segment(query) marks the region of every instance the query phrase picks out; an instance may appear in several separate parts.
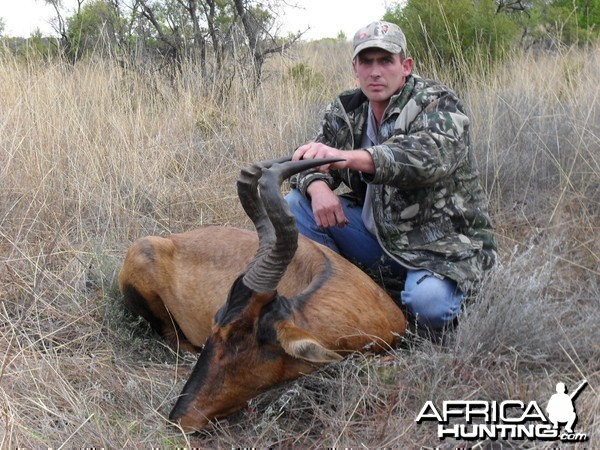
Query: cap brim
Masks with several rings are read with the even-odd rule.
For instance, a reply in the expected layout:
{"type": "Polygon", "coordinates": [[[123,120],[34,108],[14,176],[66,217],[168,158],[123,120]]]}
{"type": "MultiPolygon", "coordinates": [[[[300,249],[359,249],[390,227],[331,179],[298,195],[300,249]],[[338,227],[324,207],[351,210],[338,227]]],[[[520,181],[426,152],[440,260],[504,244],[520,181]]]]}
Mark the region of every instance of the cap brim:
{"type": "Polygon", "coordinates": [[[393,54],[399,54],[405,50],[399,45],[388,42],[376,41],[369,41],[361,44],[356,47],[354,51],[352,59],[353,59],[361,52],[366,49],[372,48],[376,48],[380,49],[385,50],[393,54]]]}

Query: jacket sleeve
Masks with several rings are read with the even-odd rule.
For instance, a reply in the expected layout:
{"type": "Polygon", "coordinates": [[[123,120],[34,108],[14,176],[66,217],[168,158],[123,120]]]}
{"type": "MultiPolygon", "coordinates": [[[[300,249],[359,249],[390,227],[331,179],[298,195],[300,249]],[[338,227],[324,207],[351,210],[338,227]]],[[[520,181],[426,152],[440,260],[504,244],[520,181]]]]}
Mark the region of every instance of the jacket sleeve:
{"type": "Polygon", "coordinates": [[[460,101],[452,91],[437,89],[427,89],[410,100],[401,112],[395,123],[393,136],[382,144],[366,149],[372,156],[375,164],[375,173],[364,177],[367,182],[375,184],[384,184],[405,189],[415,188],[432,184],[453,173],[467,156],[469,145],[469,120],[460,101]]]}

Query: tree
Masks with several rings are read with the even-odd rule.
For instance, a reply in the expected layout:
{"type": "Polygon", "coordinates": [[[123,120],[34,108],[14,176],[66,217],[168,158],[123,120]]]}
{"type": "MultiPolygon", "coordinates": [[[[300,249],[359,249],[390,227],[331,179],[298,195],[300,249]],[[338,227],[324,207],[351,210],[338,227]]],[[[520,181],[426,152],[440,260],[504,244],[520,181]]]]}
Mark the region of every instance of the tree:
{"type": "Polygon", "coordinates": [[[121,23],[122,19],[115,7],[115,4],[104,0],[93,0],[80,6],[77,12],[66,20],[67,29],[66,33],[69,44],[69,58],[74,61],[78,60],[83,56],[93,52],[97,54],[114,54],[118,44],[118,32],[121,27],[121,23]]]}
{"type": "Polygon", "coordinates": [[[598,37],[600,30],[600,0],[536,0],[532,6],[532,13],[536,19],[532,24],[537,32],[531,32],[532,36],[539,41],[548,40],[556,44],[571,45],[575,44],[586,43],[598,37]]]}
{"type": "MultiPolygon", "coordinates": [[[[56,15],[53,22],[53,27],[59,36],[60,51],[72,62],[74,62],[73,56],[74,52],[72,50],[72,43],[68,34],[67,23],[62,14],[62,9],[64,8],[62,0],[44,0],[44,2],[54,8],[56,15]]],[[[79,12],[83,3],[86,0],[77,0],[77,12],[79,12]]]]}
{"type": "MultiPolygon", "coordinates": [[[[300,34],[294,35],[284,39],[276,37],[271,31],[274,23],[273,14],[260,1],[252,0],[136,0],[140,13],[138,25],[153,32],[144,39],[154,39],[156,47],[163,54],[180,66],[184,60],[193,61],[200,60],[203,74],[207,73],[208,48],[210,48],[215,70],[220,77],[225,70],[225,61],[227,57],[236,64],[239,71],[249,68],[255,87],[260,83],[264,61],[271,54],[280,52],[291,45],[299,38],[300,34]]],[[[277,1],[270,4],[276,5],[277,1]]]]}
{"type": "Polygon", "coordinates": [[[409,0],[404,3],[397,3],[387,9],[385,16],[387,20],[398,23],[406,32],[409,45],[417,55],[433,57],[435,61],[455,62],[463,58],[470,62],[479,52],[479,57],[485,57],[491,61],[497,60],[512,47],[517,46],[526,49],[532,47],[547,47],[553,45],[569,45],[588,42],[598,37],[600,30],[600,0],[409,0]]]}
{"type": "Polygon", "coordinates": [[[449,63],[455,65],[465,62],[470,63],[485,54],[491,61],[497,60],[511,46],[518,34],[518,27],[504,14],[497,13],[498,3],[493,0],[408,0],[405,5],[397,4],[387,10],[384,19],[397,23],[405,32],[410,52],[418,58],[430,60],[435,63],[449,63]]]}
{"type": "Polygon", "coordinates": [[[216,78],[239,76],[252,81],[251,85],[255,87],[261,82],[263,64],[270,55],[283,51],[299,39],[302,32],[284,38],[277,36],[275,25],[276,10],[285,0],[271,0],[267,2],[260,0],[77,0],[77,6],[73,14],[65,17],[63,0],[43,0],[55,9],[54,29],[58,34],[62,54],[74,63],[86,55],[93,54],[107,56],[119,55],[120,61],[128,64],[134,62],[147,66],[149,62],[167,64],[176,70],[182,70],[184,64],[199,65],[203,78],[209,82],[216,78]]]}
{"type": "Polygon", "coordinates": [[[253,6],[251,1],[247,0],[234,0],[235,9],[242,23],[248,49],[252,57],[252,64],[255,87],[260,83],[262,72],[262,67],[267,56],[274,53],[279,53],[291,45],[300,38],[301,33],[294,35],[287,39],[278,39],[271,34],[270,30],[273,24],[272,15],[259,3],[253,6]]]}
{"type": "Polygon", "coordinates": [[[578,16],[578,24],[580,28],[587,29],[591,31],[597,35],[600,34],[600,0],[578,0],[575,2],[578,16]]]}

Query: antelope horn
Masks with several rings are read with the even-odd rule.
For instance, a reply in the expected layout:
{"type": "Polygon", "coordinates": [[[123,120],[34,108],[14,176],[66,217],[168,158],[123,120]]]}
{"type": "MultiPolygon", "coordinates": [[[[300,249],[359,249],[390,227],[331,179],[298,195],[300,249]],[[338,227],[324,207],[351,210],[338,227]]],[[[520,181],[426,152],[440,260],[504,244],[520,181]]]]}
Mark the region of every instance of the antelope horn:
{"type": "Polygon", "coordinates": [[[237,181],[237,191],[240,202],[244,210],[253,223],[257,231],[259,238],[259,247],[253,259],[246,269],[246,271],[267,252],[276,240],[275,231],[268,217],[258,192],[258,181],[262,174],[262,169],[271,167],[274,164],[288,161],[292,158],[285,156],[277,159],[259,162],[247,167],[243,168],[237,181]]]}
{"type": "MultiPolygon", "coordinates": [[[[243,279],[245,285],[257,293],[271,293],[275,291],[279,282],[296,251],[298,243],[298,232],[295,219],[281,193],[280,187],[283,181],[295,174],[318,166],[342,161],[342,159],[316,159],[295,161],[277,162],[267,167],[263,163],[262,175],[258,181],[260,192],[261,211],[265,211],[270,223],[270,228],[275,236],[274,241],[272,234],[265,238],[261,238],[259,230],[259,242],[268,242],[269,246],[266,250],[260,247],[254,260],[248,265],[246,273],[243,279]]],[[[264,228],[265,217],[258,217],[258,222],[264,228]]]]}

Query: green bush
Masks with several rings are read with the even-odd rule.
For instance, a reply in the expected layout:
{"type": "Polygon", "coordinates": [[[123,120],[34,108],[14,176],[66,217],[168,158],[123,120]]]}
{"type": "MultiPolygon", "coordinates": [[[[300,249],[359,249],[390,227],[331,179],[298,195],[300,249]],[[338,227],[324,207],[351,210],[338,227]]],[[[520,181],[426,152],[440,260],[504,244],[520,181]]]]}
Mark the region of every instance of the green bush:
{"type": "Polygon", "coordinates": [[[324,76],[310,67],[305,63],[299,63],[286,70],[286,79],[290,80],[297,86],[302,89],[314,89],[319,92],[322,91],[325,84],[325,80],[324,76]]]}
{"type": "Polygon", "coordinates": [[[502,57],[517,39],[519,31],[517,24],[506,15],[496,13],[497,3],[492,0],[482,0],[475,3],[471,0],[408,0],[404,6],[399,4],[387,10],[384,19],[399,25],[406,34],[410,54],[418,60],[430,61],[435,64],[444,64],[459,67],[470,66],[476,62],[480,64],[482,59],[492,63],[502,57]]]}

